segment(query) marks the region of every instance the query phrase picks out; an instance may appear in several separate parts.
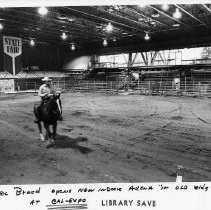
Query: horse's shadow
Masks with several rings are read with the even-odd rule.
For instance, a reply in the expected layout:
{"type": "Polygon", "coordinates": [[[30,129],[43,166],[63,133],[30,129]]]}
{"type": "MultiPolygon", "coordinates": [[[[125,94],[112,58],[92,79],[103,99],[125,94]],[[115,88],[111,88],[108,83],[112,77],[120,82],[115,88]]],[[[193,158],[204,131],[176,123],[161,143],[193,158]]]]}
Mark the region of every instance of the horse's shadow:
{"type": "Polygon", "coordinates": [[[84,137],[71,138],[65,135],[59,135],[57,134],[54,140],[54,145],[48,145],[47,148],[53,147],[56,148],[71,148],[77,150],[82,153],[85,154],[87,154],[93,151],[93,150],[87,147],[79,145],[78,143],[83,142],[87,142],[88,140],[88,138],[84,137]]]}

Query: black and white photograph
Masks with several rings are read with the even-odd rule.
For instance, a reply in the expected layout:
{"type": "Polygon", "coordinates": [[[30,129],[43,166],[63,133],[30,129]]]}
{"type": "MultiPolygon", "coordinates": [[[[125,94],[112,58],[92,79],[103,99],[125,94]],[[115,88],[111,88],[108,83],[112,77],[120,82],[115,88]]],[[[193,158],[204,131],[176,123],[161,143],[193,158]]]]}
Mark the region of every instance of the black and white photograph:
{"type": "MultiPolygon", "coordinates": [[[[211,182],[211,3],[181,3],[163,4],[161,1],[153,4],[141,3],[142,1],[132,4],[128,0],[128,4],[117,3],[103,4],[99,0],[99,4],[50,6],[46,5],[36,6],[0,6],[0,185],[107,183],[204,182],[211,182]]],[[[103,201],[103,205],[108,205],[110,201],[103,201]]]]}

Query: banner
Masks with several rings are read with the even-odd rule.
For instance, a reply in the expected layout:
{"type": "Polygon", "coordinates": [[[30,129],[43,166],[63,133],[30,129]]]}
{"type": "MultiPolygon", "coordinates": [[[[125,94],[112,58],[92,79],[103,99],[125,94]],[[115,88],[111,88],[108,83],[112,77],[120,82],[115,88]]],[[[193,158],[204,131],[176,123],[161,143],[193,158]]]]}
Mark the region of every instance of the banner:
{"type": "Polygon", "coordinates": [[[20,58],[18,59],[15,58],[18,57],[22,54],[22,39],[20,38],[8,36],[3,36],[3,47],[5,55],[4,58],[4,62],[5,70],[13,74],[14,75],[18,73],[21,69],[21,62],[20,58]]]}
{"type": "Polygon", "coordinates": [[[63,184],[41,185],[0,185],[0,203],[1,209],[8,210],[74,210],[82,209],[99,210],[140,210],[142,209],[149,210],[211,210],[211,182],[180,183],[174,182],[176,183],[119,183],[85,184],[63,184]]]}

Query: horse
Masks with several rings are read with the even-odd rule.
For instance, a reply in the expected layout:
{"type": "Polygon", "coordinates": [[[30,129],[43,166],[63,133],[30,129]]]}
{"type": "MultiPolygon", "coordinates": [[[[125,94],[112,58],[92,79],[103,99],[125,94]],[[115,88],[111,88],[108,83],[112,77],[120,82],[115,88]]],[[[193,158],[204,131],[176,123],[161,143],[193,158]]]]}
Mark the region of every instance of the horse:
{"type": "Polygon", "coordinates": [[[62,113],[61,102],[60,97],[60,93],[55,93],[57,94],[50,94],[43,99],[43,102],[41,107],[39,109],[36,103],[34,106],[34,114],[35,116],[38,120],[37,125],[38,123],[38,128],[40,133],[41,141],[44,141],[45,139],[42,132],[42,125],[41,123],[42,121],[46,130],[46,138],[47,136],[50,140],[50,144],[54,144],[54,138],[56,135],[57,126],[57,122],[62,113]],[[53,131],[53,133],[51,133],[50,129],[50,125],[52,125],[53,131]]]}

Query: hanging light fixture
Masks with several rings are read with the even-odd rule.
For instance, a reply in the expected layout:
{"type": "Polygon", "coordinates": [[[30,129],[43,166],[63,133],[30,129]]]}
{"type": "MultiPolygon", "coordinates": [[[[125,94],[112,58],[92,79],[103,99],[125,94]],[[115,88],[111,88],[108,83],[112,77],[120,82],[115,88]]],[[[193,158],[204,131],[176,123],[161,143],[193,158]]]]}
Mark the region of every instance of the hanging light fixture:
{"type": "Polygon", "coordinates": [[[180,27],[180,24],[176,23],[172,25],[174,26],[172,27],[180,27]]]}
{"type": "Polygon", "coordinates": [[[116,42],[117,40],[115,36],[113,39],[113,42],[116,42]]]}
{"type": "Polygon", "coordinates": [[[140,8],[143,8],[147,6],[146,3],[142,3],[138,5],[140,8]]]}
{"type": "Polygon", "coordinates": [[[148,33],[146,33],[144,38],[146,41],[150,40],[150,37],[148,33]]]}
{"type": "Polygon", "coordinates": [[[48,9],[47,8],[42,6],[43,7],[39,7],[38,9],[38,13],[43,16],[47,15],[48,11],[48,9]]]}
{"type": "Polygon", "coordinates": [[[75,45],[73,44],[71,44],[71,50],[74,51],[75,49],[75,45]]]}
{"type": "Polygon", "coordinates": [[[0,30],[2,30],[4,28],[2,23],[0,23],[0,30]]]}
{"type": "Polygon", "coordinates": [[[177,7],[174,13],[173,12],[173,17],[177,19],[180,19],[182,16],[182,14],[178,8],[177,7]]]}
{"type": "Polygon", "coordinates": [[[163,4],[162,7],[163,10],[166,11],[169,9],[169,5],[167,4],[163,4]]]}
{"type": "Polygon", "coordinates": [[[30,41],[30,45],[33,47],[35,44],[35,42],[32,38],[30,41]]]}
{"type": "Polygon", "coordinates": [[[63,32],[61,36],[62,39],[65,40],[67,39],[67,36],[65,32],[63,32]]]}
{"type": "Polygon", "coordinates": [[[106,39],[104,39],[103,44],[103,46],[107,46],[108,44],[106,39]]]}
{"type": "Polygon", "coordinates": [[[159,12],[156,11],[155,10],[151,16],[154,18],[156,18],[160,17],[160,16],[159,12]]]}
{"type": "Polygon", "coordinates": [[[106,29],[109,33],[110,32],[113,30],[113,27],[111,23],[109,22],[107,26],[106,25],[106,29]]]}
{"type": "Polygon", "coordinates": [[[156,22],[155,21],[151,21],[151,23],[154,27],[156,24],[156,22]]]}

